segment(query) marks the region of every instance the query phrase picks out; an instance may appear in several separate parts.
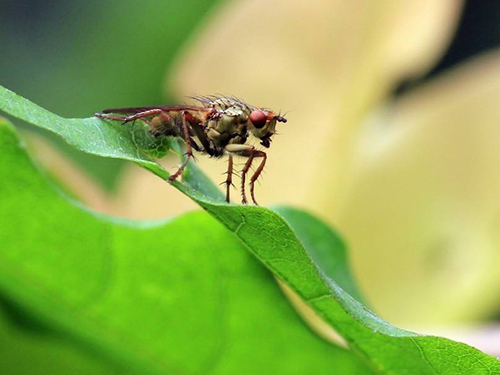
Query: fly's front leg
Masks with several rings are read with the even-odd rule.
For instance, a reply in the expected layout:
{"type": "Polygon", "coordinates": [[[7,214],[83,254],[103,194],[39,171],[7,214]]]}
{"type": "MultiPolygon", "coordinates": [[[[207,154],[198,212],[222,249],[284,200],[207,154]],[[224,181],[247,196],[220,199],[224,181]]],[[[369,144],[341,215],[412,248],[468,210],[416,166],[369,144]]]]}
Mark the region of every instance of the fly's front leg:
{"type": "Polygon", "coordinates": [[[255,149],[255,147],[250,145],[245,145],[231,144],[225,147],[228,152],[236,154],[241,156],[248,157],[247,161],[244,166],[242,170],[241,181],[241,185],[242,203],[246,205],[247,201],[245,190],[246,175],[250,169],[254,158],[259,157],[264,158],[255,172],[252,176],[250,180],[250,187],[251,197],[254,204],[259,205],[256,201],[254,191],[255,183],[262,172],[264,168],[267,158],[267,156],[265,152],[255,149]]]}
{"type": "Polygon", "coordinates": [[[189,113],[186,111],[182,111],[182,125],[184,138],[186,145],[186,157],[178,169],[174,174],[169,177],[169,182],[175,181],[182,173],[191,158],[193,158],[192,146],[190,140],[189,130],[187,125],[189,113]]]}
{"type": "Polygon", "coordinates": [[[259,205],[258,204],[255,198],[254,187],[255,189],[255,183],[264,169],[267,159],[267,155],[265,152],[261,151],[257,151],[258,153],[259,154],[254,156],[258,157],[262,157],[262,160],[255,172],[252,176],[250,180],[250,189],[252,200],[255,205],[259,205]]]}

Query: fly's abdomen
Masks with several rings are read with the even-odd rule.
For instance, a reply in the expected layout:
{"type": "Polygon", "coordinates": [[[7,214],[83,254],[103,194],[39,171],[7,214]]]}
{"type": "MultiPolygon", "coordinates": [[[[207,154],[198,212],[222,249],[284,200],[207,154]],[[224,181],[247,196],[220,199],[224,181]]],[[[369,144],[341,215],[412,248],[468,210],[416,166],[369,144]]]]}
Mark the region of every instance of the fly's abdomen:
{"type": "Polygon", "coordinates": [[[156,137],[163,136],[167,136],[182,137],[183,135],[181,131],[181,121],[180,116],[175,113],[171,113],[167,115],[163,114],[152,117],[148,122],[150,126],[152,134],[156,137]]]}

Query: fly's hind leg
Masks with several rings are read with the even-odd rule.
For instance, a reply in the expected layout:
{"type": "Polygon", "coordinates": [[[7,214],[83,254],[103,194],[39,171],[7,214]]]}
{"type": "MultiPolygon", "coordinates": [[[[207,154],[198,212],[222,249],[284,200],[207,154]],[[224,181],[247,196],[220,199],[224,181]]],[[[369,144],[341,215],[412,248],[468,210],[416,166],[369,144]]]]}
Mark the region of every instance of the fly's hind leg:
{"type": "Polygon", "coordinates": [[[188,116],[190,115],[187,111],[183,111],[182,116],[182,126],[183,134],[186,145],[186,151],[185,155],[186,157],[176,172],[169,177],[169,182],[175,181],[182,173],[189,161],[193,156],[191,141],[189,133],[188,123],[188,116]]]}
{"type": "Polygon", "coordinates": [[[119,116],[111,115],[104,113],[95,113],[94,116],[102,119],[106,119],[118,121],[122,121],[124,123],[123,124],[139,119],[154,115],[162,115],[162,118],[165,114],[164,111],[160,109],[151,109],[153,110],[149,110],[140,112],[127,116],[119,116]]]}
{"type": "MultiPolygon", "coordinates": [[[[150,116],[158,115],[162,118],[163,122],[167,123],[171,121],[170,116],[164,111],[160,109],[154,109],[140,112],[131,115],[125,116],[121,116],[111,115],[104,113],[95,113],[94,116],[99,118],[104,119],[119,121],[123,124],[140,119],[143,119],[150,116]]],[[[155,136],[157,136],[155,129],[151,122],[148,122],[151,127],[151,133],[155,136]]]]}
{"type": "Polygon", "coordinates": [[[123,124],[140,119],[150,116],[155,115],[165,116],[166,115],[163,110],[159,109],[150,109],[152,110],[143,111],[132,115],[126,116],[123,120],[123,124]]]}
{"type": "Polygon", "coordinates": [[[226,151],[235,154],[246,157],[248,157],[247,161],[244,166],[241,173],[241,185],[242,203],[247,205],[247,199],[245,189],[246,176],[251,167],[254,158],[263,158],[257,169],[254,173],[250,179],[250,191],[252,200],[254,204],[258,205],[256,200],[254,191],[255,187],[255,183],[262,172],[264,168],[267,158],[267,156],[265,152],[255,149],[255,147],[250,145],[245,145],[231,144],[226,147],[226,151]]]}
{"type": "Polygon", "coordinates": [[[95,113],[94,116],[101,119],[104,119],[118,121],[124,121],[126,117],[122,116],[117,116],[105,114],[99,113],[95,113]]]}

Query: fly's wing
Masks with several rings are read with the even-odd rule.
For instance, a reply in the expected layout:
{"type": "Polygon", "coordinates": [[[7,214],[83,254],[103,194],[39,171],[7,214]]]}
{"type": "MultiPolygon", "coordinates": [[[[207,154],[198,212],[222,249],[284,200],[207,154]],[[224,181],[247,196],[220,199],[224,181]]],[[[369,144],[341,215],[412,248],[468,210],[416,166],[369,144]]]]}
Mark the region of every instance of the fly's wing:
{"type": "Polygon", "coordinates": [[[161,105],[157,106],[138,107],[116,108],[106,109],[101,112],[108,114],[112,113],[121,114],[135,114],[155,109],[160,109],[165,112],[174,111],[181,111],[185,110],[194,111],[207,111],[207,108],[198,106],[186,105],[161,105]]]}

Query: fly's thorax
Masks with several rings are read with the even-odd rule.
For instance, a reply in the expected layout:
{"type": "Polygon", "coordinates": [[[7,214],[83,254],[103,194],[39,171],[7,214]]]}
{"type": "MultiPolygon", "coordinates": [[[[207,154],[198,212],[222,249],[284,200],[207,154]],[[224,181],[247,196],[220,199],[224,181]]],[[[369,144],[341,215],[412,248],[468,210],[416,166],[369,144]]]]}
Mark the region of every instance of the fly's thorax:
{"type": "Polygon", "coordinates": [[[223,147],[229,143],[234,136],[239,134],[239,119],[240,113],[234,113],[226,110],[224,111],[219,111],[219,115],[207,122],[207,136],[214,146],[216,148],[225,148],[223,147]]]}
{"type": "Polygon", "coordinates": [[[216,129],[221,133],[232,133],[236,132],[238,127],[239,121],[239,115],[229,114],[222,114],[219,119],[218,122],[216,129]]]}
{"type": "Polygon", "coordinates": [[[230,140],[231,135],[228,133],[221,133],[219,132],[215,129],[212,128],[207,131],[207,136],[209,140],[209,141],[213,146],[213,147],[217,149],[224,148],[225,144],[226,146],[230,140]]]}
{"type": "Polygon", "coordinates": [[[248,115],[243,108],[236,105],[232,105],[223,109],[218,109],[216,114],[207,122],[208,132],[209,137],[219,138],[219,134],[233,137],[240,134],[247,133],[248,121],[248,115]]]}

